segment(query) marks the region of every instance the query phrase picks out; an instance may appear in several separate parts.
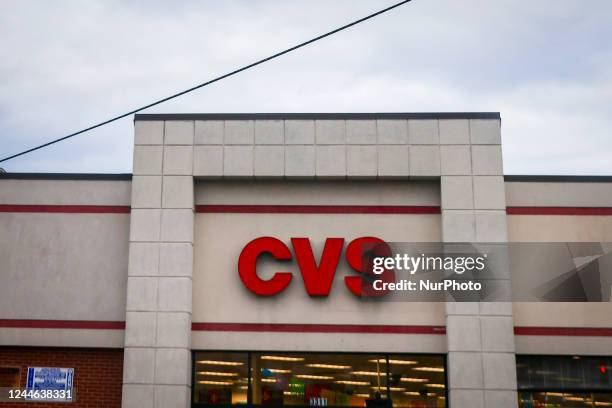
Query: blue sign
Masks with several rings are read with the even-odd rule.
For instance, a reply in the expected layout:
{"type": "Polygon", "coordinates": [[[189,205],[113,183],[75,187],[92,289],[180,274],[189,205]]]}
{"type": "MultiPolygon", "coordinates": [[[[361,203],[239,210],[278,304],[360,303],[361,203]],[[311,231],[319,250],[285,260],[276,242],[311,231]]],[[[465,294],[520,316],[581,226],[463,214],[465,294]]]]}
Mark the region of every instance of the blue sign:
{"type": "Polygon", "coordinates": [[[72,393],[74,374],[74,368],[44,367],[28,367],[26,386],[26,395],[32,395],[31,399],[60,400],[68,401],[72,400],[72,393]]]}

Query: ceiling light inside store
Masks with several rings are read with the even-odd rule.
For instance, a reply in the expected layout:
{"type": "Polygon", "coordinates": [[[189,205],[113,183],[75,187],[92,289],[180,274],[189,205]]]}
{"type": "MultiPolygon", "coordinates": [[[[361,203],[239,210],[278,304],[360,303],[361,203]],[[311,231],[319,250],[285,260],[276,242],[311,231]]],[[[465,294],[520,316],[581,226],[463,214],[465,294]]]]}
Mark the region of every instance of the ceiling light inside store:
{"type": "Polygon", "coordinates": [[[291,373],[291,370],[287,369],[278,369],[266,368],[262,368],[262,371],[266,370],[273,373],[291,373]]]}
{"type": "Polygon", "coordinates": [[[202,371],[198,371],[197,374],[199,375],[214,376],[231,377],[238,376],[238,374],[237,373],[225,372],[218,372],[202,371]]]}
{"type": "MultiPolygon", "coordinates": [[[[408,392],[404,392],[403,394],[411,396],[415,396],[419,397],[423,396],[423,394],[419,392],[413,391],[406,391],[408,392]]],[[[433,392],[429,392],[425,395],[432,397],[435,396],[437,396],[437,394],[433,392]]],[[[443,398],[445,397],[440,397],[443,398]]]]}
{"type": "Polygon", "coordinates": [[[343,380],[337,380],[336,383],[348,385],[370,385],[370,382],[361,381],[343,380]]]}
{"type": "Polygon", "coordinates": [[[332,380],[335,378],[332,376],[328,376],[314,375],[300,374],[302,375],[297,375],[294,377],[305,379],[309,379],[328,380],[332,380]]]}
{"type": "MultiPolygon", "coordinates": [[[[419,363],[417,362],[418,361],[408,360],[389,359],[389,364],[392,365],[413,365],[419,363]]],[[[386,364],[386,359],[372,359],[374,360],[369,360],[369,362],[374,363],[386,364]]]]}
{"type": "Polygon", "coordinates": [[[359,375],[378,376],[386,376],[386,372],[379,372],[379,373],[371,371],[354,371],[350,373],[353,375],[359,375]]]}
{"type": "Polygon", "coordinates": [[[206,360],[200,360],[196,362],[199,364],[217,365],[232,366],[240,366],[244,364],[245,363],[240,362],[226,361],[206,360]]]}
{"type": "Polygon", "coordinates": [[[304,358],[300,357],[277,356],[272,355],[265,355],[260,357],[262,360],[283,361],[295,362],[300,361],[304,361],[304,358]]]}
{"type": "Polygon", "coordinates": [[[431,372],[444,372],[444,368],[442,367],[415,367],[412,369],[418,371],[431,372]]]}
{"type": "Polygon", "coordinates": [[[217,385],[224,385],[226,386],[233,385],[233,382],[229,381],[216,381],[202,380],[197,382],[198,384],[217,385]]]}
{"type": "Polygon", "coordinates": [[[317,368],[332,369],[349,369],[353,367],[346,365],[321,364],[319,363],[312,363],[310,364],[306,364],[307,367],[317,368]]]}
{"type": "Polygon", "coordinates": [[[402,377],[400,381],[405,382],[422,383],[427,382],[430,380],[428,379],[422,378],[406,377],[402,377]]]}

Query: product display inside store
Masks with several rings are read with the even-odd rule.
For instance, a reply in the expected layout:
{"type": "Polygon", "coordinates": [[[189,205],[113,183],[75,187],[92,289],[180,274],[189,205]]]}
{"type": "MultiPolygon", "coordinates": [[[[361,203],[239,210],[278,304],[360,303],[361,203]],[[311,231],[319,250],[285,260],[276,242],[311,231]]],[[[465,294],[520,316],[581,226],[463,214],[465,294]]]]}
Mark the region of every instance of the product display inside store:
{"type": "Polygon", "coordinates": [[[549,392],[521,392],[519,395],[519,408],[577,408],[600,407],[612,407],[612,393],[593,393],[549,392]]]}
{"type": "Polygon", "coordinates": [[[241,352],[196,352],[194,356],[194,403],[204,405],[228,405],[248,404],[252,405],[333,406],[365,407],[368,400],[391,400],[394,407],[446,407],[446,376],[443,356],[432,355],[381,354],[241,352]]]}

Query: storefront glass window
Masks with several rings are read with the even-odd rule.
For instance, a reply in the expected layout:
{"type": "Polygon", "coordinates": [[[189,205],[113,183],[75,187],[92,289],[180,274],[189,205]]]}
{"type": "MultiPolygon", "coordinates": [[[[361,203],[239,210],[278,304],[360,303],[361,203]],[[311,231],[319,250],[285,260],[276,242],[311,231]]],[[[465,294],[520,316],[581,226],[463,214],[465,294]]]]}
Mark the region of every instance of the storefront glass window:
{"type": "Polygon", "coordinates": [[[517,356],[517,371],[519,395],[519,407],[524,408],[552,407],[556,408],[612,407],[612,358],[608,357],[576,356],[517,356]]]}
{"type": "Polygon", "coordinates": [[[390,395],[395,407],[446,407],[446,379],[444,362],[444,358],[440,356],[421,356],[415,359],[400,355],[389,355],[389,371],[390,395]]]}
{"type": "Polygon", "coordinates": [[[446,407],[446,378],[443,356],[432,356],[399,354],[299,353],[253,352],[232,353],[226,352],[198,352],[194,354],[196,370],[194,376],[194,405],[228,405],[249,404],[255,406],[323,406],[366,407],[373,403],[378,406],[417,408],[446,407]],[[217,360],[235,364],[213,370],[223,372],[224,379],[220,382],[213,378],[213,374],[219,378],[222,374],[211,372],[210,363],[217,360]]]}
{"type": "Polygon", "coordinates": [[[194,363],[194,369],[193,378],[194,386],[193,401],[195,404],[218,405],[231,405],[246,404],[248,397],[248,353],[219,352],[207,352],[205,353],[196,353],[194,363]]]}

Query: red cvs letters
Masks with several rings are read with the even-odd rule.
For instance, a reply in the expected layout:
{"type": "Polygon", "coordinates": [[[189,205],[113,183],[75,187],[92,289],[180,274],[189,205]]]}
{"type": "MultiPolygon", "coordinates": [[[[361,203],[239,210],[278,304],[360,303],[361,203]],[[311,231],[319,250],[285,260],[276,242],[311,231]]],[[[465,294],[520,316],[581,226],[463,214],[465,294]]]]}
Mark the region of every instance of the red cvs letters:
{"type": "MultiPolygon", "coordinates": [[[[287,271],[278,271],[270,279],[264,280],[257,275],[257,259],[263,254],[267,254],[279,261],[290,261],[294,259],[300,271],[306,291],[310,296],[317,297],[329,296],[335,273],[341,257],[344,244],[344,238],[327,238],[320,260],[315,259],[310,242],[308,238],[291,238],[291,244],[295,257],[293,257],[289,248],[279,239],[271,237],[261,237],[253,240],[246,245],[239,256],[238,269],[241,280],[247,289],[260,296],[273,296],[283,291],[292,282],[293,274],[287,271]]],[[[345,257],[350,267],[362,276],[345,276],[345,284],[349,291],[357,296],[368,295],[379,296],[385,293],[372,294],[363,292],[363,281],[371,272],[370,257],[364,257],[364,252],[369,250],[374,252],[376,256],[390,256],[390,250],[383,240],[373,237],[361,237],[350,242],[347,247],[345,257]]],[[[394,271],[386,271],[375,278],[387,281],[394,281],[394,271]]]]}

